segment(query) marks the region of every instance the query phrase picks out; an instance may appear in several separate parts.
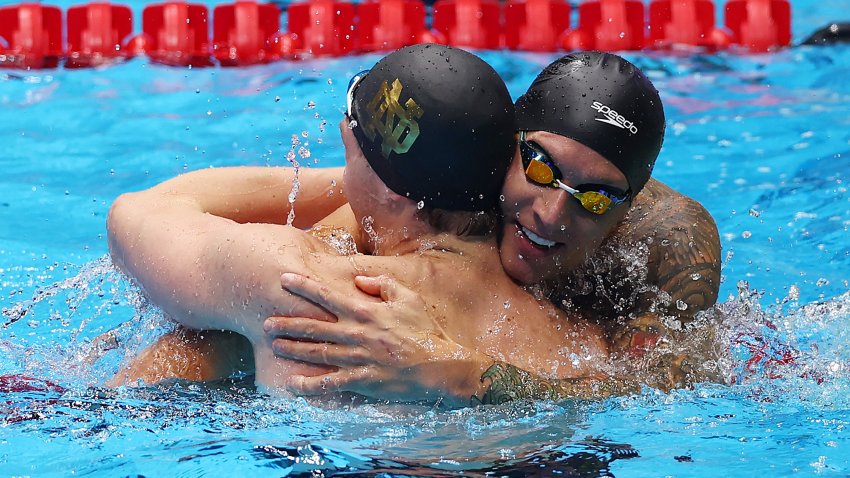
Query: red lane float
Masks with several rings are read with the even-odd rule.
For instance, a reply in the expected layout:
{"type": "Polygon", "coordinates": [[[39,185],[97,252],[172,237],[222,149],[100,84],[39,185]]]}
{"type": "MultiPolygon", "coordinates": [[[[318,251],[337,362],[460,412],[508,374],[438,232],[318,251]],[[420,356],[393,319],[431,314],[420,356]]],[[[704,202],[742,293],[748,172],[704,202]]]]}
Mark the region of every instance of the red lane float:
{"type": "Polygon", "coordinates": [[[730,0],[725,7],[725,25],[733,33],[733,42],[753,52],[764,52],[790,45],[791,41],[791,8],[788,0],[730,0]]]}
{"type": "Polygon", "coordinates": [[[130,43],[133,31],[132,12],[127,6],[113,5],[103,2],[71,7],[67,13],[67,54],[64,65],[68,68],[90,67],[98,66],[116,59],[131,57],[138,53],[138,49],[130,43]]]}
{"type": "Polygon", "coordinates": [[[196,67],[211,66],[208,15],[208,10],[204,5],[181,2],[166,2],[145,7],[143,14],[143,36],[135,41],[138,47],[144,51],[152,61],[173,66],[191,66],[196,67]]]}
{"type": "Polygon", "coordinates": [[[559,42],[564,35],[568,34],[570,13],[570,5],[562,0],[510,0],[505,4],[504,47],[513,50],[520,50],[546,52],[557,50],[559,42]]]}
{"type": "Polygon", "coordinates": [[[341,56],[354,52],[355,16],[353,3],[331,0],[313,0],[308,2],[290,4],[288,8],[288,33],[281,37],[281,50],[287,58],[294,58],[329,56],[341,56]]]}
{"type": "Polygon", "coordinates": [[[356,50],[365,52],[376,51],[390,51],[406,46],[419,43],[447,43],[446,39],[441,33],[427,29],[425,20],[426,14],[424,3],[418,0],[366,0],[358,5],[357,12],[358,22],[356,30],[357,38],[356,50]]]}
{"type": "Polygon", "coordinates": [[[434,3],[433,20],[433,28],[445,36],[449,45],[477,49],[497,49],[502,46],[501,33],[501,8],[498,0],[438,0],[434,3]]]}
{"type": "Polygon", "coordinates": [[[214,56],[222,66],[238,66],[265,63],[280,59],[281,53],[279,48],[280,12],[275,4],[258,4],[252,1],[238,1],[234,4],[217,6],[214,10],[213,41],[214,56]]]}
{"type": "Polygon", "coordinates": [[[62,13],[58,7],[32,3],[24,4],[0,8],[0,40],[6,40],[0,42],[0,67],[20,68],[24,69],[37,68],[52,68],[57,66],[63,54],[62,43],[62,13]]]}
{"type": "Polygon", "coordinates": [[[648,40],[649,44],[657,48],[669,48],[679,45],[697,46],[713,50],[727,47],[730,42],[730,35],[715,26],[715,6],[711,0],[654,0],[650,3],[649,12],[650,26],[648,40]]]}
{"type": "Polygon", "coordinates": [[[789,0],[728,0],[725,6],[725,29],[715,25],[715,7],[712,0],[651,0],[647,8],[643,0],[584,0],[578,7],[578,25],[570,29],[570,6],[566,0],[509,0],[503,5],[497,0],[436,0],[433,11],[433,30],[426,25],[426,8],[421,0],[364,0],[358,5],[342,0],[308,0],[289,4],[287,30],[281,31],[281,12],[276,5],[243,0],[215,7],[211,26],[207,6],[179,0],[144,7],[141,33],[134,36],[131,9],[99,0],[67,9],[67,46],[62,44],[62,13],[58,7],[29,3],[0,8],[0,67],[25,68],[53,68],[64,56],[66,68],[91,67],[145,53],[153,62],[178,66],[211,66],[214,60],[223,66],[241,66],[287,59],[345,55],[359,52],[386,51],[421,42],[445,43],[466,48],[546,51],[589,49],[616,51],[686,46],[715,51],[734,44],[747,51],[764,52],[791,44],[791,13],[789,0]]]}
{"type": "Polygon", "coordinates": [[[566,50],[587,50],[591,49],[611,51],[624,50],[638,50],[643,48],[645,44],[644,33],[644,3],[640,0],[595,0],[585,2],[579,5],[579,27],[565,36],[560,45],[566,50]]]}

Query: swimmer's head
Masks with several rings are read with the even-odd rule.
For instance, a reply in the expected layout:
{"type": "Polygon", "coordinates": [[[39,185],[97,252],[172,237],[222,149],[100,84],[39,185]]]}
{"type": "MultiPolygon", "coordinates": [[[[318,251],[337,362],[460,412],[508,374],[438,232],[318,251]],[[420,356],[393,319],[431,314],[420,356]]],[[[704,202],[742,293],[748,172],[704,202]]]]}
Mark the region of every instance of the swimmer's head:
{"type": "Polygon", "coordinates": [[[483,60],[463,50],[435,44],[422,44],[403,48],[384,57],[359,80],[356,76],[349,92],[350,120],[356,121],[353,131],[358,143],[370,165],[385,184],[396,193],[431,208],[472,211],[491,209],[497,206],[502,184],[515,147],[515,122],[514,107],[506,87],[497,73],[483,60]]]}
{"type": "Polygon", "coordinates": [[[662,144],[665,128],[665,117],[659,94],[647,77],[633,64],[614,54],[599,52],[583,52],[565,56],[552,63],[540,73],[526,93],[517,100],[516,107],[518,129],[525,131],[547,131],[573,139],[592,149],[612,163],[624,174],[629,184],[632,197],[640,191],[648,180],[662,144]]]}

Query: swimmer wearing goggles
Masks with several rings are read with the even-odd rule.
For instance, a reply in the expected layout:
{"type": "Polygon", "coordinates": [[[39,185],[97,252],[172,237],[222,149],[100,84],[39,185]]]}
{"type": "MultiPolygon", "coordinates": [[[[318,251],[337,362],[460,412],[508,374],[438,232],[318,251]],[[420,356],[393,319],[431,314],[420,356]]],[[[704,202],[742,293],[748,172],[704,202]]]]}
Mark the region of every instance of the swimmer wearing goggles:
{"type": "Polygon", "coordinates": [[[528,181],[535,184],[564,190],[577,200],[585,210],[597,215],[601,215],[607,212],[612,206],[621,204],[630,200],[630,193],[620,191],[609,186],[596,184],[582,184],[574,188],[567,185],[561,181],[562,175],[560,171],[554,164],[546,152],[535,142],[526,140],[526,132],[522,130],[519,134],[519,147],[524,171],[528,181]]]}

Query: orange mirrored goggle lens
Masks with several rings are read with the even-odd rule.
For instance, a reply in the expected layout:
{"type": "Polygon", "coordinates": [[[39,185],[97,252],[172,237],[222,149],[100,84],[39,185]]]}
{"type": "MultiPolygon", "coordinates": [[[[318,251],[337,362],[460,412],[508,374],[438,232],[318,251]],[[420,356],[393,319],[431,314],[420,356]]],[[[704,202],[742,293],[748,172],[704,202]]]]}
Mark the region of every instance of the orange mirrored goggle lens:
{"type": "Polygon", "coordinates": [[[582,206],[585,210],[598,215],[604,214],[612,205],[624,202],[626,198],[612,197],[601,191],[580,191],[569,186],[560,181],[560,172],[549,164],[544,153],[539,151],[526,141],[524,132],[521,132],[519,141],[521,157],[527,179],[539,185],[562,189],[571,194],[582,206]]]}

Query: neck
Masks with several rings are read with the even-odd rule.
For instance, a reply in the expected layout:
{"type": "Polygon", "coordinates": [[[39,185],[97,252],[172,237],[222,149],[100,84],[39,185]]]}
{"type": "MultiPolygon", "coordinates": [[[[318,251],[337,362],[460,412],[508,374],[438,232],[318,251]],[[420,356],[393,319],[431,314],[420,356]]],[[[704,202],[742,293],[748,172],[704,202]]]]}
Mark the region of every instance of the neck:
{"type": "MultiPolygon", "coordinates": [[[[389,256],[398,256],[431,250],[443,250],[477,256],[479,249],[492,249],[497,247],[495,235],[491,234],[481,236],[461,237],[452,232],[444,232],[438,231],[423,221],[415,220],[391,225],[383,224],[377,224],[368,217],[361,219],[361,238],[362,252],[372,255],[389,256]]],[[[488,250],[488,254],[498,259],[498,254],[493,254],[488,250]]]]}

